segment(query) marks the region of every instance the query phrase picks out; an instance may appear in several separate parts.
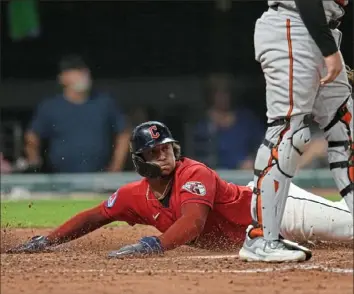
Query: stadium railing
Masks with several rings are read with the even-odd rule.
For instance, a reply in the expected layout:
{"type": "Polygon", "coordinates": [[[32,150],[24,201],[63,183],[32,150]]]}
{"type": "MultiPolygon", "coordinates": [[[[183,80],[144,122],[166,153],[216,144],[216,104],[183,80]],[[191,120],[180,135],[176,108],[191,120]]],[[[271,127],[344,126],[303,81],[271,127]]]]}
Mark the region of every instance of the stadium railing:
{"type": "MultiPolygon", "coordinates": [[[[103,193],[116,190],[124,184],[141,179],[139,175],[133,172],[124,172],[120,173],[100,173],[78,174],[1,174],[1,194],[10,193],[12,189],[17,188],[23,189],[32,192],[38,192],[42,193],[48,192],[67,193],[80,192],[103,193]]],[[[328,189],[335,188],[335,183],[332,178],[331,172],[327,169],[316,169],[312,170],[302,170],[294,177],[293,182],[303,188],[321,188],[328,189]]],[[[252,171],[230,170],[219,170],[218,172],[224,180],[241,185],[247,185],[253,178],[252,171]]]]}

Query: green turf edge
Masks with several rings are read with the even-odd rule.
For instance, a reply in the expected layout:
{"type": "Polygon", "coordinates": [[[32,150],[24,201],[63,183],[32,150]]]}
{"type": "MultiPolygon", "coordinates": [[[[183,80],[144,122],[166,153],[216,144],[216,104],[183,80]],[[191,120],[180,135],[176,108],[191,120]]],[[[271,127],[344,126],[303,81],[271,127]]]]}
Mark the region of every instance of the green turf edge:
{"type": "MultiPolygon", "coordinates": [[[[43,200],[35,200],[1,201],[1,219],[0,228],[51,228],[56,227],[63,223],[70,218],[81,211],[95,206],[102,202],[103,198],[98,198],[94,199],[65,199],[43,200]]],[[[114,222],[106,226],[112,227],[128,225],[124,222],[114,222]]],[[[337,195],[330,195],[325,198],[332,201],[337,201],[341,198],[337,195]]]]}
{"type": "MultiPolygon", "coordinates": [[[[58,226],[76,214],[84,210],[95,206],[102,202],[101,198],[96,199],[77,199],[73,200],[67,199],[43,200],[30,200],[8,201],[1,201],[1,228],[52,228],[58,226]]],[[[125,225],[125,222],[114,222],[106,226],[118,226],[125,225]]]]}

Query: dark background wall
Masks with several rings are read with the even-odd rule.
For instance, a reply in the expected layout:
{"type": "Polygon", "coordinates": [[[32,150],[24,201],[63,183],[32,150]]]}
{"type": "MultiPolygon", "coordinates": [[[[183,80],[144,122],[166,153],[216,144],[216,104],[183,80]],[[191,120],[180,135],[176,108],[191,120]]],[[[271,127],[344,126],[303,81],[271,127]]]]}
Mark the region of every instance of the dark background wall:
{"type": "MultiPolygon", "coordinates": [[[[215,72],[224,72],[232,74],[235,80],[233,98],[235,103],[247,105],[263,118],[265,108],[263,77],[258,64],[254,61],[253,34],[255,21],[267,7],[266,1],[233,1],[231,9],[225,13],[217,9],[214,1],[39,1],[39,7],[41,26],[41,35],[37,38],[16,42],[10,39],[8,32],[7,1],[1,1],[1,82],[0,103],[2,120],[15,117],[26,124],[30,117],[33,109],[39,101],[60,90],[56,85],[57,63],[61,55],[68,53],[75,52],[83,55],[91,66],[96,86],[111,91],[121,105],[127,109],[139,105],[146,105],[155,109],[160,113],[170,112],[170,116],[182,117],[187,114],[183,110],[187,105],[190,112],[198,112],[205,103],[205,82],[208,75],[215,72]]],[[[353,66],[353,13],[350,5],[341,27],[343,34],[342,52],[348,64],[353,66]]]]}
{"type": "MultiPolygon", "coordinates": [[[[18,80],[35,81],[55,81],[57,70],[56,63],[63,54],[77,52],[85,56],[92,68],[95,78],[99,80],[109,79],[125,83],[124,78],[148,78],[155,77],[172,79],[193,76],[201,79],[209,73],[217,71],[229,72],[237,76],[257,78],[260,74],[259,65],[254,61],[253,42],[253,33],[255,21],[267,7],[265,1],[234,1],[230,11],[224,12],[216,9],[215,1],[43,1],[39,2],[41,26],[41,34],[38,38],[14,43],[9,37],[7,22],[7,2],[2,1],[1,6],[2,15],[1,22],[1,77],[8,94],[1,99],[1,104],[12,104],[13,98],[8,87],[16,87],[13,83],[19,83],[30,96],[38,85],[21,84],[18,80]]],[[[348,64],[353,65],[353,13],[350,5],[341,27],[344,36],[342,50],[348,64]]],[[[16,104],[26,100],[32,101],[31,97],[15,98],[16,104]]],[[[155,99],[154,94],[148,99],[155,99]]]]}
{"type": "MultiPolygon", "coordinates": [[[[4,15],[2,29],[2,79],[14,78],[41,79],[55,78],[57,59],[63,54],[74,51],[82,53],[89,59],[97,78],[117,78],[137,76],[163,76],[202,75],[221,67],[236,73],[255,70],[252,48],[254,22],[266,7],[265,3],[255,2],[234,2],[230,12],[222,12],[215,10],[215,1],[128,1],[42,1],[39,5],[42,28],[42,33],[39,38],[26,42],[14,43],[8,38],[6,12],[4,15]]],[[[2,11],[5,12],[7,3],[2,3],[2,11]]]]}

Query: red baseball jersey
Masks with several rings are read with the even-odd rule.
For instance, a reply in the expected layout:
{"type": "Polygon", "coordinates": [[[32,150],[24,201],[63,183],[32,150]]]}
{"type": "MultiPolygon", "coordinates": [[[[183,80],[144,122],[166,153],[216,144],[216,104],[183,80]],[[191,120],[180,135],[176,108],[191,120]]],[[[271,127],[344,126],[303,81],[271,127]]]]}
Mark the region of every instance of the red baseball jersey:
{"type": "Polygon", "coordinates": [[[244,240],[246,227],[251,223],[250,205],[252,194],[252,190],[248,187],[235,185],[222,180],[215,171],[201,163],[187,158],[182,158],[177,164],[172,186],[169,206],[165,207],[157,200],[149,187],[147,179],[130,183],[121,187],[106,201],[102,203],[102,212],[113,221],[122,221],[126,222],[130,225],[141,224],[154,226],[161,232],[165,232],[172,224],[181,217],[181,206],[187,203],[203,203],[211,208],[203,231],[194,244],[204,247],[222,247],[222,245],[234,244],[244,240]]]}

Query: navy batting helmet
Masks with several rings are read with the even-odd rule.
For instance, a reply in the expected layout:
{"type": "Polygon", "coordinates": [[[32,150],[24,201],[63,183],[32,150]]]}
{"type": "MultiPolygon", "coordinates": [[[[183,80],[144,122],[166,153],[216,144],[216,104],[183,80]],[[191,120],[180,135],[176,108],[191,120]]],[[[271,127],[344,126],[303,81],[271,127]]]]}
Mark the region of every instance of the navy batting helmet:
{"type": "Polygon", "coordinates": [[[133,131],[130,143],[130,150],[135,169],[140,175],[144,177],[155,178],[161,176],[161,169],[159,165],[150,162],[146,162],[142,155],[143,151],[161,144],[178,142],[173,138],[171,133],[167,126],[160,122],[156,121],[148,121],[137,126],[133,131]]]}

